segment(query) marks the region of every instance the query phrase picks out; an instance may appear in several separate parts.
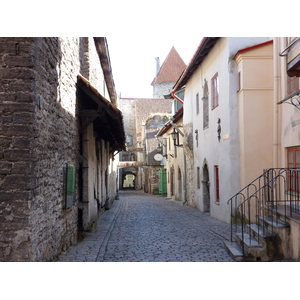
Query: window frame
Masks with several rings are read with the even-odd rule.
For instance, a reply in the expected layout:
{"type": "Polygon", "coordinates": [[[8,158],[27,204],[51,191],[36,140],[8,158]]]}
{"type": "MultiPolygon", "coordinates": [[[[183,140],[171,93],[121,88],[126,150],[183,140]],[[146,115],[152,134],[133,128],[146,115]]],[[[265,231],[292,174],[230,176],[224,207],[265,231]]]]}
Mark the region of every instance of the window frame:
{"type": "Polygon", "coordinates": [[[211,100],[212,106],[212,110],[218,106],[219,104],[219,77],[217,72],[212,78],[211,81],[212,96],[211,100]]]}
{"type": "Polygon", "coordinates": [[[300,156],[299,154],[299,159],[297,163],[297,151],[299,151],[300,153],[300,147],[294,147],[292,148],[287,148],[287,167],[290,171],[288,173],[288,178],[287,187],[289,192],[300,193],[300,171],[293,171],[289,169],[300,169],[300,156]],[[290,153],[292,153],[292,155],[293,161],[290,161],[290,153]]]}

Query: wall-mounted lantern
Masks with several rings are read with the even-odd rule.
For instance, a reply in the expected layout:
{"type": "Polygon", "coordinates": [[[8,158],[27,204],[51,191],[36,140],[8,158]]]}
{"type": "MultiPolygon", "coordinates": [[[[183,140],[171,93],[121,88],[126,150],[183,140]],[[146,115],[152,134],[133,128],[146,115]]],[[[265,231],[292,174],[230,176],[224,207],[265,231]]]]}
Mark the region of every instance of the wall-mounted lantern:
{"type": "Polygon", "coordinates": [[[181,145],[175,142],[178,141],[178,133],[175,129],[174,127],[173,129],[173,133],[172,131],[171,136],[174,142],[174,146],[179,147],[183,147],[182,143],[181,145]]]}
{"type": "Polygon", "coordinates": [[[168,155],[166,154],[162,154],[163,150],[163,146],[161,145],[159,141],[158,142],[158,147],[156,149],[158,153],[162,155],[162,157],[166,157],[166,159],[168,155]]]}

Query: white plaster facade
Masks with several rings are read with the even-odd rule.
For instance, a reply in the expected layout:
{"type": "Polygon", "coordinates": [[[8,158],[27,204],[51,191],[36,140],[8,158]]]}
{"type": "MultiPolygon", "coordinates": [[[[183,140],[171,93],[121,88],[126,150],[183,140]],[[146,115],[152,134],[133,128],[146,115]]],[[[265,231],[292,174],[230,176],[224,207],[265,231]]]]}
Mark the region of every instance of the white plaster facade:
{"type": "MultiPolygon", "coordinates": [[[[237,65],[232,59],[238,50],[250,46],[267,41],[269,38],[260,37],[256,38],[230,38],[219,38],[209,52],[202,62],[193,72],[187,81],[185,90],[184,113],[183,121],[186,135],[185,146],[191,143],[191,136],[193,143],[188,147],[193,149],[193,157],[187,157],[187,164],[192,170],[194,181],[188,188],[194,188],[194,195],[188,198],[188,203],[201,211],[209,211],[211,216],[226,222],[230,222],[230,208],[227,204],[228,199],[240,189],[240,159],[239,142],[238,87],[237,65]],[[211,80],[217,73],[219,81],[219,105],[212,109],[212,89],[211,80]],[[203,129],[203,102],[205,81],[207,82],[208,96],[208,126],[203,129]],[[197,93],[199,101],[199,112],[197,112],[196,103],[197,93]],[[220,140],[218,138],[218,124],[221,127],[220,140]],[[219,187],[219,199],[217,199],[217,187],[219,187]],[[218,184],[216,177],[216,172],[218,172],[218,184]],[[220,124],[217,123],[220,118],[220,124]]],[[[193,192],[189,190],[188,194],[191,195],[193,192]]]]}

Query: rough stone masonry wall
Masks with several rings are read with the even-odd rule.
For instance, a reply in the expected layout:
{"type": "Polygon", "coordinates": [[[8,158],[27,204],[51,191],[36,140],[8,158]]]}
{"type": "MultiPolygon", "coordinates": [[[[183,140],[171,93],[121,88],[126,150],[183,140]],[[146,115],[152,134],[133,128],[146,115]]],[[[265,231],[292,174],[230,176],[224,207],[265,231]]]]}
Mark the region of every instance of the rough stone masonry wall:
{"type": "Polygon", "coordinates": [[[143,142],[142,139],[142,120],[146,121],[150,114],[158,113],[162,113],[171,114],[172,112],[172,100],[170,99],[155,99],[149,98],[151,99],[136,99],[136,129],[137,141],[139,141],[143,142]]]}
{"type": "Polygon", "coordinates": [[[32,256],[31,248],[30,223],[30,214],[33,184],[32,175],[33,168],[32,157],[34,126],[35,99],[33,82],[35,77],[33,52],[34,48],[34,38],[1,38],[0,41],[0,261],[16,261],[31,260],[32,256]]]}
{"type": "MultiPolygon", "coordinates": [[[[68,209],[64,209],[63,196],[63,169],[67,163],[74,164],[78,171],[79,149],[78,125],[76,115],[76,82],[80,67],[79,38],[36,38],[34,52],[35,62],[35,96],[38,101],[36,108],[35,130],[32,154],[34,164],[32,178],[35,184],[31,206],[31,214],[30,225],[32,229],[31,237],[32,249],[32,261],[45,261],[54,259],[61,251],[66,250],[69,246],[77,241],[77,203],[68,209]]],[[[78,189],[76,195],[78,196],[78,189]]]]}
{"type": "Polygon", "coordinates": [[[160,83],[156,83],[153,87],[153,98],[164,98],[164,95],[169,95],[172,90],[175,83],[176,82],[162,82],[160,83]]]}
{"type": "Polygon", "coordinates": [[[68,209],[63,209],[63,168],[66,163],[73,163],[78,167],[78,129],[76,115],[76,77],[80,69],[80,51],[78,38],[63,39],[57,38],[1,38],[0,47],[0,105],[1,109],[0,128],[0,190],[1,194],[0,207],[0,252],[2,261],[46,261],[54,259],[59,253],[77,240],[77,204],[68,209]]]}
{"type": "Polygon", "coordinates": [[[194,132],[192,123],[189,123],[184,125],[183,129],[185,136],[184,135],[183,146],[184,152],[186,156],[186,195],[187,199],[186,199],[188,204],[193,207],[196,207],[195,200],[195,191],[196,185],[194,175],[194,168],[193,138],[193,132],[194,132]]]}

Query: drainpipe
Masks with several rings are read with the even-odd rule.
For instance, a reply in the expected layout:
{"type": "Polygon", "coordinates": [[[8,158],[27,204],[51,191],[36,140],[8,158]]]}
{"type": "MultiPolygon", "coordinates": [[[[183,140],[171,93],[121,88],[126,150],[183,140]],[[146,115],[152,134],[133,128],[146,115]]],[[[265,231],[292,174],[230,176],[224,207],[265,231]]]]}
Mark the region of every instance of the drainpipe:
{"type": "Polygon", "coordinates": [[[277,103],[279,102],[279,90],[280,92],[279,85],[280,76],[279,57],[279,38],[275,36],[273,44],[274,48],[273,54],[274,53],[273,61],[274,69],[274,91],[273,112],[273,168],[277,168],[278,166],[278,107],[277,103]]]}
{"type": "Polygon", "coordinates": [[[180,98],[175,95],[176,91],[177,90],[173,90],[171,93],[172,97],[173,97],[181,103],[184,104],[184,103],[180,98]]]}

